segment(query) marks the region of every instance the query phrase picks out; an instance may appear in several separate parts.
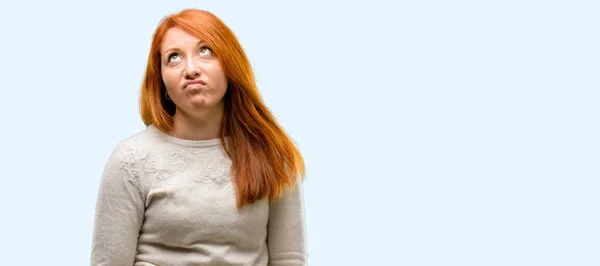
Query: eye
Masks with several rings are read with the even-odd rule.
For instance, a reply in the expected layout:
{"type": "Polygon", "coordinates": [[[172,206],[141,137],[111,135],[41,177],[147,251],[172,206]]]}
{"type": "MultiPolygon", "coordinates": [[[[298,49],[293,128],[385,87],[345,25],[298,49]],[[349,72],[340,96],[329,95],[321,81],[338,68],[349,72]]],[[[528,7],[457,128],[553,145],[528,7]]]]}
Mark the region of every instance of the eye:
{"type": "Polygon", "coordinates": [[[180,60],[180,56],[176,53],[173,53],[169,55],[167,61],[169,63],[173,62],[175,60],[180,60]]]}
{"type": "Polygon", "coordinates": [[[200,48],[200,55],[205,56],[213,55],[212,54],[213,52],[212,51],[209,47],[205,46],[204,46],[200,48]]]}

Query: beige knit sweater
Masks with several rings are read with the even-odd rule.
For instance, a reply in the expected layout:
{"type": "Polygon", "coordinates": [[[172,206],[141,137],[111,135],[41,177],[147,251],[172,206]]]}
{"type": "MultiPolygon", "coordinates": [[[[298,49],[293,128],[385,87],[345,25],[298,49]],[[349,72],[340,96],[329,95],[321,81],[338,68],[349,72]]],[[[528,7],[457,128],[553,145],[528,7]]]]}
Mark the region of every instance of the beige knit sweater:
{"type": "Polygon", "coordinates": [[[152,125],[137,134],[120,142],[108,160],[101,179],[97,200],[91,257],[91,265],[123,266],[172,265],[283,265],[287,266],[306,265],[306,251],[304,209],[301,184],[281,199],[271,203],[265,199],[238,211],[233,183],[231,181],[231,164],[218,139],[193,141],[180,139],[167,135],[152,125]]]}

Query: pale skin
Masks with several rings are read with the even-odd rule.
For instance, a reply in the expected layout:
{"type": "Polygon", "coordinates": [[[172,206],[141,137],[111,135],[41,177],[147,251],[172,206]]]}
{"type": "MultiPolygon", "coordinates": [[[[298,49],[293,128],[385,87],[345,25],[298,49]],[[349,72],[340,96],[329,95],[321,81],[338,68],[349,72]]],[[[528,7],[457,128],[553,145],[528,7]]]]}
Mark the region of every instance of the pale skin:
{"type": "Polygon", "coordinates": [[[168,30],[163,40],[160,51],[161,55],[161,74],[168,96],[176,106],[173,128],[169,134],[178,138],[192,140],[200,140],[215,139],[219,137],[224,108],[223,98],[227,89],[227,79],[220,63],[210,47],[194,36],[176,27],[168,30]]]}

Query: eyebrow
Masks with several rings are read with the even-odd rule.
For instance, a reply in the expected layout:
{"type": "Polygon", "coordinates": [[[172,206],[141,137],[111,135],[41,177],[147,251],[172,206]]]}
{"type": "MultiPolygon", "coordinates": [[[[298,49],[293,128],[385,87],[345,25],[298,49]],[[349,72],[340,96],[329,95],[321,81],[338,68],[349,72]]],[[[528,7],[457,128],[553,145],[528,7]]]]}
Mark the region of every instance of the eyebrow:
{"type": "MultiPolygon", "coordinates": [[[[167,55],[170,51],[175,50],[181,50],[177,47],[172,47],[166,50],[165,51],[163,54],[163,56],[167,55]]],[[[205,42],[201,40],[195,44],[197,45],[195,46],[199,46],[205,42]]]]}

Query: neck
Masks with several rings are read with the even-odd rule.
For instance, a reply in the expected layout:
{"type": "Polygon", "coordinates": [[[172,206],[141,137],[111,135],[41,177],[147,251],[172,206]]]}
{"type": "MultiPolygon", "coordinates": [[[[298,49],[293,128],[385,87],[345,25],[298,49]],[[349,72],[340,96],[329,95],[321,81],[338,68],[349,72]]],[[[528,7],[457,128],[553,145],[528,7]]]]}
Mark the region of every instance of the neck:
{"type": "Polygon", "coordinates": [[[173,127],[169,135],[182,139],[191,140],[205,140],[220,138],[221,125],[223,116],[223,110],[221,109],[208,113],[204,114],[200,117],[190,115],[178,109],[173,118],[173,127]]]}

